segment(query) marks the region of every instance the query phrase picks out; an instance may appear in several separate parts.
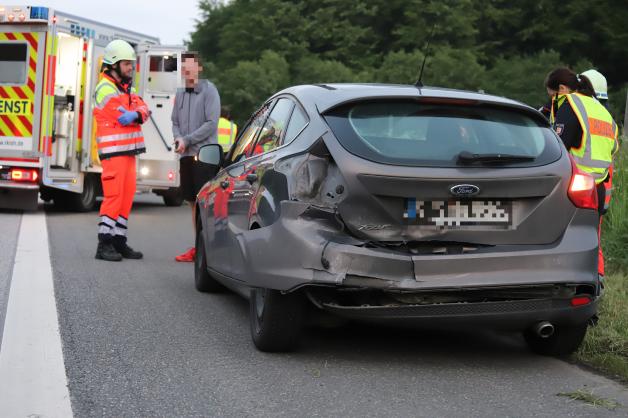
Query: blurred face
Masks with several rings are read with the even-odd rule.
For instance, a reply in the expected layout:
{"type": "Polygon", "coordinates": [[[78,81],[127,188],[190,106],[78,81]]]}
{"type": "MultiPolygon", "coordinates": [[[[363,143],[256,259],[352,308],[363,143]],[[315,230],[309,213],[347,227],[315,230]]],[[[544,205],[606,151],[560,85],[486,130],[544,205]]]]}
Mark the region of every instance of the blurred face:
{"type": "Polygon", "coordinates": [[[199,75],[202,70],[202,68],[196,58],[185,58],[182,63],[182,74],[185,81],[187,85],[193,85],[197,83],[199,78],[199,75]]]}
{"type": "Polygon", "coordinates": [[[554,90],[548,87],[546,87],[548,95],[551,97],[555,96],[556,94],[561,95],[569,94],[573,92],[573,91],[566,86],[567,85],[559,84],[559,88],[558,90],[554,90]]]}
{"type": "Polygon", "coordinates": [[[124,78],[131,78],[133,74],[134,68],[134,62],[129,60],[123,60],[119,62],[119,66],[121,74],[120,75],[124,78]]]}

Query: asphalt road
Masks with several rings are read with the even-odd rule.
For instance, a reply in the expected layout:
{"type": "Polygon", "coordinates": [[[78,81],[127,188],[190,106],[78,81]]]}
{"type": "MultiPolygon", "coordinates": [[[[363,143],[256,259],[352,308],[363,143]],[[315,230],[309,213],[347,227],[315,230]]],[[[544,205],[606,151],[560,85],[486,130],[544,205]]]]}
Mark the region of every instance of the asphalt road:
{"type": "MultiPolygon", "coordinates": [[[[143,260],[111,263],[95,260],[97,213],[77,214],[46,209],[54,282],[67,377],[75,417],[265,416],[386,417],[441,417],[497,416],[501,417],[628,416],[628,392],[625,387],[573,364],[530,354],[519,336],[490,334],[443,333],[349,325],[338,329],[308,328],[300,351],[288,354],[267,354],[256,351],[249,338],[248,303],[231,293],[208,295],[194,291],[192,263],[176,263],[172,257],[192,245],[192,229],[189,208],[166,208],[157,197],[139,196],[130,220],[130,245],[146,254],[143,260]],[[605,399],[618,401],[622,406],[614,410],[591,406],[557,394],[585,390],[605,399]]],[[[0,316],[4,310],[20,214],[0,213],[0,251],[0,316]]]]}

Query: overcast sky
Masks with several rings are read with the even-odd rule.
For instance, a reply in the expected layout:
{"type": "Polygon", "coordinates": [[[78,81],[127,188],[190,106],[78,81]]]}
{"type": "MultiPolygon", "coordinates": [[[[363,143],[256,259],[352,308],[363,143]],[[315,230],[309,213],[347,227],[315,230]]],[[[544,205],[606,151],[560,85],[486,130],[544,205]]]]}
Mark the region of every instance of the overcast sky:
{"type": "MultiPolygon", "coordinates": [[[[198,0],[81,0],[37,0],[27,4],[46,6],[71,14],[87,18],[153,36],[159,37],[162,44],[180,44],[189,39],[189,33],[194,30],[195,19],[200,19],[200,13],[197,6],[198,0]]],[[[18,4],[21,2],[12,2],[18,4]]]]}

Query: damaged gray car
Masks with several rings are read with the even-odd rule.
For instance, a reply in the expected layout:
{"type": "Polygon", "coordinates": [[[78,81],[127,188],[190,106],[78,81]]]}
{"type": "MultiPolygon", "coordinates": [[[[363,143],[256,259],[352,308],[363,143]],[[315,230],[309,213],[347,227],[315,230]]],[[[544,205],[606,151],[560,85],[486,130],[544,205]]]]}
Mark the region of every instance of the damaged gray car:
{"type": "Polygon", "coordinates": [[[522,332],[530,348],[540,354],[563,355],[578,349],[590,323],[594,323],[602,286],[597,273],[598,232],[597,198],[593,178],[579,172],[545,118],[535,110],[518,102],[485,94],[436,88],[395,85],[330,84],[292,87],[273,95],[250,119],[226,156],[218,145],[208,145],[199,152],[200,161],[221,167],[217,175],[197,195],[195,285],[200,292],[215,292],[227,287],[249,299],[251,334],[257,348],[266,352],[295,349],[308,312],[322,310],[347,319],[442,328],[480,328],[522,332]]]}

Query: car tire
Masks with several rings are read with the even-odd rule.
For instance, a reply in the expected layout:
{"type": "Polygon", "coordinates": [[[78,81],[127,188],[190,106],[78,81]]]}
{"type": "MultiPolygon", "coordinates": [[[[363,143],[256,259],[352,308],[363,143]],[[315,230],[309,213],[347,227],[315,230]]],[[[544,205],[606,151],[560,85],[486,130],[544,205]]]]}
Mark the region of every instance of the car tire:
{"type": "Polygon", "coordinates": [[[196,252],[194,263],[194,273],[195,287],[199,292],[206,293],[216,293],[220,292],[224,289],[222,285],[213,278],[209,273],[207,267],[207,261],[205,251],[205,244],[202,235],[202,229],[199,221],[197,228],[195,244],[196,252]]]}
{"type": "Polygon", "coordinates": [[[566,356],[572,353],[578,349],[587,334],[588,323],[579,325],[563,326],[557,326],[554,333],[550,337],[544,338],[539,336],[531,329],[524,331],[524,338],[530,350],[538,354],[550,356],[566,356]]]}
{"type": "Polygon", "coordinates": [[[161,193],[163,200],[165,205],[169,207],[178,207],[182,205],[184,200],[183,197],[182,192],[180,188],[171,188],[161,193]]]}
{"type": "Polygon", "coordinates": [[[288,294],[283,294],[276,290],[260,288],[253,288],[250,295],[250,328],[253,341],[257,349],[264,352],[283,352],[292,351],[297,348],[304,321],[305,301],[301,293],[295,292],[288,294]]]}

